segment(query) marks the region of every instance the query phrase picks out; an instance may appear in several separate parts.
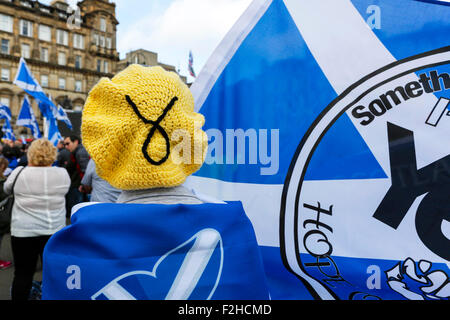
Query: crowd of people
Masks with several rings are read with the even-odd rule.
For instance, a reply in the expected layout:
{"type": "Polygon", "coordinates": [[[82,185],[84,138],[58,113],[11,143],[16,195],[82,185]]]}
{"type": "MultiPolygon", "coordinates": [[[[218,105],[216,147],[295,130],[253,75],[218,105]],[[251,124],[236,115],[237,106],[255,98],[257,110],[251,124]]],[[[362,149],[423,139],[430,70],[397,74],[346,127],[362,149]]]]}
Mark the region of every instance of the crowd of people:
{"type": "MultiPolygon", "coordinates": [[[[55,147],[47,139],[40,139],[26,145],[8,142],[4,144],[0,164],[0,182],[5,196],[13,193],[15,197],[10,225],[13,262],[15,269],[11,292],[12,300],[28,300],[37,263],[40,256],[43,264],[42,298],[50,300],[107,298],[122,299],[128,296],[111,292],[93,294],[119,274],[129,275],[129,270],[143,270],[148,267],[144,257],[153,258],[194,236],[196,240],[186,259],[187,263],[195,256],[197,260],[194,264],[203,265],[204,251],[215,253],[225,236],[233,239],[226,249],[236,261],[245,260],[247,269],[238,273],[227,271],[228,278],[220,288],[222,298],[259,299],[268,298],[263,269],[253,228],[240,205],[221,203],[217,204],[185,186],[186,179],[202,167],[208,146],[207,134],[201,129],[205,122],[204,116],[194,111],[194,99],[189,89],[176,73],[166,71],[160,67],[146,67],[131,65],[111,79],[103,78],[91,91],[84,107],[81,128],[82,140],[76,136],[68,136],[55,147]],[[61,268],[66,269],[68,258],[75,267],[83,264],[83,273],[89,275],[82,288],[75,283],[68,286],[61,268]],[[183,148],[172,142],[174,137],[181,132],[185,133],[183,148]],[[87,201],[101,203],[90,206],[76,205],[87,201]],[[167,227],[168,223],[181,229],[178,233],[167,227]],[[222,235],[210,226],[226,230],[222,235]],[[67,218],[76,213],[71,223],[67,218]],[[182,156],[189,161],[178,161],[182,156]],[[202,161],[196,161],[200,152],[202,161]],[[110,269],[110,277],[104,273],[110,269]]],[[[191,295],[202,271],[193,271],[183,263],[167,297],[186,299],[191,295]],[[185,282],[190,284],[187,290],[185,282]]],[[[208,278],[199,290],[206,297],[210,296],[209,288],[217,288],[216,277],[208,278]]],[[[163,288],[143,289],[132,273],[132,290],[139,292],[165,292],[163,288]]],[[[236,267],[231,263],[229,271],[236,267]]],[[[145,294],[142,299],[151,298],[145,294]]]]}
{"type": "Polygon", "coordinates": [[[0,246],[5,234],[10,233],[13,262],[0,260],[0,271],[14,265],[14,277],[11,289],[12,300],[28,300],[38,260],[42,258],[44,248],[50,237],[70,223],[70,217],[72,208],[79,203],[88,201],[103,202],[115,202],[119,195],[119,191],[97,176],[94,164],[78,136],[70,136],[60,141],[56,147],[46,139],[39,139],[32,141],[3,141],[0,145],[0,201],[14,193],[14,204],[12,209],[10,225],[0,226],[0,246]]]}

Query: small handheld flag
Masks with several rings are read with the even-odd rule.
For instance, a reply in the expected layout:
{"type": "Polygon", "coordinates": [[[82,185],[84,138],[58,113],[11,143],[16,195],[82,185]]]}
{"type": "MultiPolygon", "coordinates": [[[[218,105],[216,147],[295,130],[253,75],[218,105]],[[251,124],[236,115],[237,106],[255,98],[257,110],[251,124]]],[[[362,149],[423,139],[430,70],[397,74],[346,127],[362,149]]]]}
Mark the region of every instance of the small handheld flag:
{"type": "Polygon", "coordinates": [[[189,53],[189,60],[188,67],[190,75],[195,78],[196,76],[193,66],[193,56],[191,50],[189,53]]]}
{"type": "Polygon", "coordinates": [[[58,142],[62,140],[63,139],[61,134],[58,128],[57,121],[54,117],[53,119],[51,119],[47,120],[48,128],[48,140],[52,142],[54,146],[57,146],[58,142]]]}
{"type": "Polygon", "coordinates": [[[5,120],[5,122],[2,128],[3,134],[4,132],[3,138],[8,140],[15,141],[16,139],[14,134],[9,120],[7,119],[9,118],[4,118],[5,120]]]}
{"type": "Polygon", "coordinates": [[[31,129],[34,139],[38,139],[42,137],[36,118],[28,98],[29,97],[25,96],[20,113],[19,114],[16,124],[19,126],[27,127],[27,128],[31,129]]]}
{"type": "Polygon", "coordinates": [[[11,121],[12,118],[10,108],[8,106],[1,104],[0,105],[0,119],[8,119],[6,120],[11,121]]]}
{"type": "Polygon", "coordinates": [[[59,121],[63,121],[71,131],[73,128],[72,124],[67,114],[61,105],[59,105],[57,106],[56,119],[59,121]]]}

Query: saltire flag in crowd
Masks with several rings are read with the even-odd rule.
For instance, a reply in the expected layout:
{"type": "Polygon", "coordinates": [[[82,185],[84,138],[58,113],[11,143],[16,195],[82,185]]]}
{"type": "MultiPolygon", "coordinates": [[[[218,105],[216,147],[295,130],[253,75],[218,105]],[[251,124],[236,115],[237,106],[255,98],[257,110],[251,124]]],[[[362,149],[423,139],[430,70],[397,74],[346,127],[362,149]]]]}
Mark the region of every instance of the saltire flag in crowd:
{"type": "Polygon", "coordinates": [[[0,104],[0,119],[6,119],[10,121],[11,121],[12,117],[12,115],[9,107],[3,104],[0,104]]]}
{"type": "Polygon", "coordinates": [[[15,141],[16,139],[16,138],[12,129],[12,127],[10,121],[9,122],[8,118],[3,118],[5,121],[3,126],[2,127],[2,132],[4,133],[3,138],[8,140],[15,141]]]}
{"type": "Polygon", "coordinates": [[[272,299],[402,299],[437,300],[450,298],[450,142],[450,46],[450,4],[438,1],[400,0],[255,0],[217,48],[191,88],[196,100],[196,107],[205,115],[210,144],[206,164],[188,183],[198,191],[228,201],[242,201],[246,213],[252,222],[264,260],[266,276],[272,299]]]}
{"type": "Polygon", "coordinates": [[[55,114],[59,114],[57,108],[50,97],[47,96],[38,82],[34,77],[31,71],[28,67],[24,58],[21,57],[16,77],[13,83],[20,87],[27,93],[38,101],[39,108],[47,124],[48,134],[46,131],[45,135],[56,146],[58,142],[62,137],[59,131],[55,114]]]}
{"type": "Polygon", "coordinates": [[[39,139],[43,136],[42,135],[40,131],[39,126],[29,100],[27,96],[25,96],[24,99],[18,118],[16,122],[16,125],[21,126],[28,128],[32,131],[32,134],[35,139],[39,139]]]}
{"type": "Polygon", "coordinates": [[[3,138],[8,140],[15,141],[15,136],[12,129],[11,124],[12,117],[11,112],[9,107],[3,104],[0,104],[0,119],[5,119],[3,127],[2,125],[3,138]]]}
{"type": "MultiPolygon", "coordinates": [[[[49,119],[56,119],[56,107],[53,106],[55,105],[50,104],[47,102],[38,101],[39,110],[40,110],[44,118],[49,119]]],[[[49,100],[51,101],[51,99],[49,96],[49,100]]]]}
{"type": "Polygon", "coordinates": [[[56,110],[56,114],[55,116],[58,121],[63,121],[71,131],[73,128],[72,124],[66,112],[61,105],[58,105],[56,110]]]}
{"type": "Polygon", "coordinates": [[[63,140],[63,138],[60,132],[58,127],[58,123],[56,118],[50,118],[52,119],[47,119],[48,133],[48,140],[53,143],[54,146],[57,146],[58,142],[62,140],[63,140]]]}
{"type": "Polygon", "coordinates": [[[196,76],[196,74],[194,70],[193,63],[194,63],[192,51],[190,51],[189,54],[188,69],[191,76],[195,78],[196,76]]]}
{"type": "Polygon", "coordinates": [[[42,88],[38,82],[34,77],[31,71],[28,67],[24,58],[22,57],[20,60],[19,65],[15,79],[13,83],[21,88],[31,96],[37,100],[54,108],[55,107],[53,103],[45,93],[42,88]]]}

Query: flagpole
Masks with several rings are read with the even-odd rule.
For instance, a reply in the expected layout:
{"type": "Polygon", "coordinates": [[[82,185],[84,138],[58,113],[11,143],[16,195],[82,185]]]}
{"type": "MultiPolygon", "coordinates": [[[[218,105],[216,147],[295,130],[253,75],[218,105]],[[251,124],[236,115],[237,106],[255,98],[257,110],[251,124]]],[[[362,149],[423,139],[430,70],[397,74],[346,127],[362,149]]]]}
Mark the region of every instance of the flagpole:
{"type": "Polygon", "coordinates": [[[48,122],[47,118],[44,117],[43,119],[44,119],[43,127],[44,135],[45,138],[48,139],[48,131],[49,127],[48,126],[48,122]]]}

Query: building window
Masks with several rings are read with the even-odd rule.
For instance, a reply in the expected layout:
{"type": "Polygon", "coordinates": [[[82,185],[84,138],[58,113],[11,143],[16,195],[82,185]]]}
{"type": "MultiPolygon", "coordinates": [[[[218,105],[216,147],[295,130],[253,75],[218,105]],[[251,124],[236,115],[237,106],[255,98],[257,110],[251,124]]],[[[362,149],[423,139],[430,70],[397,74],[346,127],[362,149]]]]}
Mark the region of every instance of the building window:
{"type": "Polygon", "coordinates": [[[93,38],[94,36],[94,42],[96,46],[99,46],[99,35],[98,34],[94,34],[93,38]]]}
{"type": "Polygon", "coordinates": [[[78,92],[82,92],[82,81],[78,80],[76,81],[75,82],[75,91],[78,92]]]}
{"type": "Polygon", "coordinates": [[[100,36],[100,45],[101,47],[105,47],[105,37],[104,36],[100,36]]]}
{"type": "Polygon", "coordinates": [[[49,84],[49,79],[47,75],[41,75],[41,86],[47,88],[48,88],[49,84]]]}
{"type": "Polygon", "coordinates": [[[45,62],[49,62],[49,59],[48,48],[41,48],[41,61],[45,62]]]}
{"type": "Polygon", "coordinates": [[[30,37],[34,36],[33,35],[33,23],[27,20],[20,20],[20,35],[30,37]]]}
{"type": "Polygon", "coordinates": [[[74,48],[79,49],[84,49],[84,36],[79,34],[74,34],[73,37],[73,44],[74,48]]]}
{"type": "Polygon", "coordinates": [[[21,56],[26,59],[29,59],[30,57],[30,45],[26,44],[22,44],[21,49],[21,56]]]}
{"type": "Polygon", "coordinates": [[[57,30],[57,44],[65,45],[68,46],[68,32],[64,30],[58,29],[57,30]]]}
{"type": "Polygon", "coordinates": [[[109,37],[107,37],[106,40],[106,47],[109,49],[113,48],[112,47],[112,39],[109,37]]]}
{"type": "Polygon", "coordinates": [[[101,18],[100,21],[100,29],[102,32],[106,32],[107,27],[106,23],[106,19],[105,18],[101,18]]]}
{"type": "Polygon", "coordinates": [[[13,17],[7,15],[1,14],[0,15],[0,30],[13,33],[13,17]]]}
{"type": "Polygon", "coordinates": [[[82,68],[82,57],[78,55],[76,55],[75,58],[75,68],[80,69],[82,68]]]}
{"type": "Polygon", "coordinates": [[[7,39],[2,39],[1,42],[1,53],[4,54],[9,54],[9,40],[7,39]]]}
{"type": "Polygon", "coordinates": [[[39,25],[39,39],[41,40],[50,42],[51,40],[51,27],[44,25],[39,25]]]}
{"type": "Polygon", "coordinates": [[[62,66],[66,65],[66,54],[63,52],[59,52],[58,55],[58,64],[60,65],[64,65],[62,66]]]}
{"type": "Polygon", "coordinates": [[[0,103],[3,105],[4,105],[8,107],[10,107],[10,99],[5,97],[1,97],[0,99],[0,103]]]}
{"type": "Polygon", "coordinates": [[[97,72],[101,72],[101,60],[97,60],[97,72]]]}
{"type": "Polygon", "coordinates": [[[25,1],[21,1],[21,3],[22,5],[27,7],[32,8],[32,6],[29,2],[25,1]]]}
{"type": "Polygon", "coordinates": [[[104,71],[103,69],[104,73],[108,73],[109,71],[109,65],[108,61],[104,61],[104,71]]]}
{"type": "Polygon", "coordinates": [[[66,80],[63,78],[59,78],[58,85],[59,89],[61,89],[65,90],[66,86],[66,80]]]}
{"type": "Polygon", "coordinates": [[[10,81],[10,70],[5,68],[2,68],[1,71],[1,80],[4,81],[10,81]]]}

